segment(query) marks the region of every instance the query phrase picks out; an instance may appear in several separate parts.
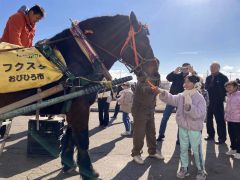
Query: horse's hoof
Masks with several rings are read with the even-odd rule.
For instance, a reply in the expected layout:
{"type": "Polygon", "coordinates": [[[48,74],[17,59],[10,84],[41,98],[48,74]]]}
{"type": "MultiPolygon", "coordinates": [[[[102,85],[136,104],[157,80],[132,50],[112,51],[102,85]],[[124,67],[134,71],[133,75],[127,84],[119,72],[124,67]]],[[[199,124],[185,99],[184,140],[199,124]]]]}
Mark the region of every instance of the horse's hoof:
{"type": "Polygon", "coordinates": [[[99,177],[100,175],[93,167],[92,171],[92,175],[95,177],[99,177]]]}
{"type": "Polygon", "coordinates": [[[91,172],[89,172],[88,176],[84,175],[81,174],[83,180],[99,180],[101,179],[97,177],[99,177],[99,173],[94,169],[91,169],[91,172]]]}

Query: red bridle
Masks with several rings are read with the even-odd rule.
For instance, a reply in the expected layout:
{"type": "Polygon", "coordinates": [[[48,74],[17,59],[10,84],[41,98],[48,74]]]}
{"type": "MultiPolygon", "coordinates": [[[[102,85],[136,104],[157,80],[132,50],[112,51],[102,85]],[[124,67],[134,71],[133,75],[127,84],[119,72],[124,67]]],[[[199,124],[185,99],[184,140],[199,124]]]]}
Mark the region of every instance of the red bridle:
{"type": "Polygon", "coordinates": [[[137,66],[139,65],[139,61],[137,49],[136,45],[135,36],[138,33],[142,30],[142,25],[140,25],[139,29],[136,33],[134,30],[133,26],[131,25],[130,24],[130,28],[127,39],[125,41],[122,48],[121,47],[120,56],[121,56],[123,51],[129,43],[130,41],[132,42],[132,46],[134,55],[135,62],[137,66]]]}

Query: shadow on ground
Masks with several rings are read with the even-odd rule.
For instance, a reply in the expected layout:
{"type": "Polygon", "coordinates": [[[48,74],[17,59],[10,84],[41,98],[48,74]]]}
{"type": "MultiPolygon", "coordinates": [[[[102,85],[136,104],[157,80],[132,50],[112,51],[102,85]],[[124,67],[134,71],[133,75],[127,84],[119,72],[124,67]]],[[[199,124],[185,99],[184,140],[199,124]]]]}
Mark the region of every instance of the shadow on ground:
{"type": "MultiPolygon", "coordinates": [[[[7,147],[3,153],[0,158],[0,178],[9,178],[16,175],[20,174],[31,169],[35,168],[52,160],[53,160],[53,158],[48,156],[44,156],[28,157],[27,154],[27,139],[23,139],[16,143],[7,147]],[[9,161],[9,157],[11,157],[11,161],[9,161]],[[6,168],[1,168],[2,167],[8,167],[6,168]]],[[[14,134],[13,136],[12,134],[10,139],[15,139],[14,134]]]]}

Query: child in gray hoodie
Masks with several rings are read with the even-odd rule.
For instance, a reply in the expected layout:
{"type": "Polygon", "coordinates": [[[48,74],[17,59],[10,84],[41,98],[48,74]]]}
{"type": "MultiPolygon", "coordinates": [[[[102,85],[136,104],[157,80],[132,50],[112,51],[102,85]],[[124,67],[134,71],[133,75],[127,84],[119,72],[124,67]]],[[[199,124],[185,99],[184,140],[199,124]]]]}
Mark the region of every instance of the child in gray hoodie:
{"type": "Polygon", "coordinates": [[[204,162],[202,154],[202,143],[201,138],[202,140],[201,132],[203,128],[203,125],[206,114],[206,103],[202,95],[198,91],[195,87],[199,84],[200,78],[195,75],[189,75],[185,78],[184,87],[184,92],[176,95],[173,95],[162,89],[158,88],[152,89],[159,94],[160,99],[167,104],[177,107],[176,117],[176,121],[178,125],[179,129],[180,150],[180,154],[181,168],[177,173],[177,177],[182,179],[190,175],[188,171],[189,160],[188,159],[188,150],[190,144],[194,155],[195,161],[198,171],[196,178],[198,180],[205,180],[206,176],[204,162]]]}

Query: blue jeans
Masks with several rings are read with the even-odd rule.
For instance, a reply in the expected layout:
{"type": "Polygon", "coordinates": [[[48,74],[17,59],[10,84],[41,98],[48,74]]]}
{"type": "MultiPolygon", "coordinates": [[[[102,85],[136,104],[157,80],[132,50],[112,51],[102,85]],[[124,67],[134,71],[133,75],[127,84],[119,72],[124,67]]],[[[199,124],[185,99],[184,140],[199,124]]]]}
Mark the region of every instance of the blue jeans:
{"type": "Polygon", "coordinates": [[[129,113],[123,112],[123,117],[122,115],[123,122],[125,126],[126,131],[130,131],[130,120],[129,113]]]}
{"type": "Polygon", "coordinates": [[[175,107],[167,104],[163,113],[163,115],[160,126],[159,133],[159,137],[162,136],[160,137],[164,137],[165,132],[167,124],[168,121],[171,115],[173,110],[175,107]]]}

